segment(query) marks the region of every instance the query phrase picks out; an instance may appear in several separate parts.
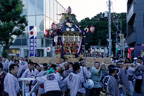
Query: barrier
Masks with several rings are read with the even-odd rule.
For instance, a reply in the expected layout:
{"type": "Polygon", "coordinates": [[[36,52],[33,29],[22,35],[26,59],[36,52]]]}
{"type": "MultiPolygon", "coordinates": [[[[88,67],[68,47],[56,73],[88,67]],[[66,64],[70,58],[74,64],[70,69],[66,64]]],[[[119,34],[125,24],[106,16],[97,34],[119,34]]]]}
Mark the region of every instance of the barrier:
{"type": "MultiPolygon", "coordinates": [[[[47,57],[35,57],[35,59],[32,57],[28,58],[30,59],[34,62],[39,63],[49,63],[47,64],[52,63],[60,63],[60,58],[53,57],[55,58],[47,57]]],[[[111,58],[103,58],[89,57],[84,57],[85,60],[86,58],[86,62],[90,63],[94,63],[96,61],[101,62],[99,63],[104,62],[107,64],[110,64],[111,62],[111,58]]],[[[79,62],[79,58],[68,58],[68,62],[79,62]]]]}
{"type": "MultiPolygon", "coordinates": [[[[25,80],[37,80],[34,78],[20,78],[17,80],[22,81],[22,96],[25,96],[25,80]]],[[[36,87],[37,86],[37,82],[29,93],[29,96],[30,96],[30,95],[36,87]]]]}

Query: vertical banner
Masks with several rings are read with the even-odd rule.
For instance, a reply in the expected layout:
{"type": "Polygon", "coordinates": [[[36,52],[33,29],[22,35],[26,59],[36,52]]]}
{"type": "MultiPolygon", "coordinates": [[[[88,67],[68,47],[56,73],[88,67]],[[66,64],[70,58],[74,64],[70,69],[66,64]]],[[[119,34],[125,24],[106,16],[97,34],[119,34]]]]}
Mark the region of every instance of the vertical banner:
{"type": "Polygon", "coordinates": [[[137,56],[138,57],[142,57],[144,62],[144,45],[138,45],[140,46],[136,46],[137,56]]]}
{"type": "Polygon", "coordinates": [[[29,56],[32,57],[36,57],[37,51],[37,33],[36,26],[30,26],[29,29],[29,41],[30,39],[29,44],[29,56]]]}
{"type": "Polygon", "coordinates": [[[128,58],[131,59],[131,52],[136,48],[129,48],[128,51],[128,58]]]}
{"type": "Polygon", "coordinates": [[[34,56],[37,57],[37,28],[38,27],[34,26],[34,31],[35,29],[34,33],[35,31],[34,36],[34,56]]]}

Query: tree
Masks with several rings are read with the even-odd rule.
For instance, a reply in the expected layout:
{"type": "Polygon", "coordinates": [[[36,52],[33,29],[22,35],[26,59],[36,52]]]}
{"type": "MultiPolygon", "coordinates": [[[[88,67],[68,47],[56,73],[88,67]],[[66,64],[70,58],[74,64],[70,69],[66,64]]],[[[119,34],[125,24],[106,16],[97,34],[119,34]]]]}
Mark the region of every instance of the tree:
{"type": "Polygon", "coordinates": [[[9,48],[12,43],[13,43],[14,37],[19,36],[22,34],[25,29],[25,28],[27,25],[26,16],[24,15],[22,15],[23,9],[23,5],[21,0],[0,0],[0,44],[4,45],[3,52],[6,53],[7,53],[7,54],[6,58],[8,56],[9,48]]]}
{"type": "MultiPolygon", "coordinates": [[[[92,18],[90,20],[88,17],[82,20],[77,24],[80,25],[83,30],[86,27],[90,28],[90,26],[94,26],[95,27],[95,31],[93,33],[89,33],[89,31],[86,35],[86,40],[87,46],[84,47],[87,49],[89,49],[90,45],[96,45],[100,46],[103,45],[107,45],[108,47],[108,41],[107,43],[108,35],[108,18],[106,18],[104,17],[104,13],[100,13],[98,14],[92,18]]],[[[111,35],[112,39],[112,49],[114,54],[115,50],[115,46],[116,34],[115,34],[117,30],[115,25],[114,22],[115,21],[116,21],[118,17],[120,17],[119,20],[120,21],[122,21],[122,33],[125,34],[125,38],[126,36],[126,13],[119,13],[121,14],[116,13],[112,13],[112,27],[111,25],[112,29],[111,33],[112,37],[111,35]]]]}

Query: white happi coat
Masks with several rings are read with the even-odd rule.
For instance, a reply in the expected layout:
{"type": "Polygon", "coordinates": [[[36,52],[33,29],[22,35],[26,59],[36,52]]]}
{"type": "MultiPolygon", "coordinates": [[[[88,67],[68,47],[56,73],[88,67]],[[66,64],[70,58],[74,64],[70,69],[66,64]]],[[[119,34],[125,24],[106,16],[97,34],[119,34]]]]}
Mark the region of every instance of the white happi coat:
{"type": "Polygon", "coordinates": [[[50,73],[52,74],[48,74],[44,76],[40,77],[38,77],[36,78],[40,85],[41,84],[42,84],[43,82],[44,86],[45,93],[49,91],[60,91],[59,82],[60,80],[61,82],[60,77],[61,76],[55,73],[50,73]]]}
{"type": "MultiPolygon", "coordinates": [[[[80,66],[80,70],[78,74],[78,77],[79,75],[82,83],[85,82],[84,80],[86,80],[86,78],[90,78],[91,76],[91,72],[86,69],[88,68],[80,66]]],[[[84,85],[83,87],[81,83],[81,85],[79,91],[80,93],[84,93],[85,95],[86,92],[85,87],[84,89],[84,85]]]]}
{"type": "Polygon", "coordinates": [[[6,69],[10,69],[8,68],[9,62],[8,58],[7,60],[6,58],[5,62],[2,62],[4,71],[6,69]]]}
{"type": "MultiPolygon", "coordinates": [[[[23,78],[32,78],[36,77],[36,75],[40,72],[36,69],[30,71],[30,69],[26,69],[22,76],[20,77],[23,78]]],[[[26,84],[25,91],[25,92],[29,92],[31,90],[28,88],[32,87],[30,88],[32,89],[36,83],[36,80],[32,81],[27,80],[28,84],[27,86],[26,84]],[[32,82],[31,85],[30,87],[30,82],[32,82]]]]}
{"type": "Polygon", "coordinates": [[[7,73],[7,74],[4,80],[4,91],[8,93],[9,96],[17,96],[18,93],[20,88],[19,85],[18,79],[12,74],[11,73],[7,73]]]}
{"type": "Polygon", "coordinates": [[[81,83],[81,79],[80,78],[77,74],[73,73],[71,73],[61,82],[60,87],[62,88],[66,86],[67,84],[67,86],[70,91],[70,96],[76,96],[80,88],[81,83]]]}
{"type": "MultiPolygon", "coordinates": [[[[42,88],[41,89],[40,84],[37,86],[38,90],[38,94],[44,94],[45,93],[44,88],[42,88]]],[[[47,71],[42,71],[38,73],[36,77],[40,77],[46,75],[47,73],[47,71]]]]}
{"type": "Polygon", "coordinates": [[[9,69],[10,65],[14,64],[14,61],[11,60],[8,65],[8,69],[9,69]]]}
{"type": "Polygon", "coordinates": [[[28,66],[27,62],[21,62],[23,63],[19,63],[19,67],[18,74],[17,73],[18,78],[21,77],[21,76],[24,72],[27,68],[28,70],[28,66]]]}

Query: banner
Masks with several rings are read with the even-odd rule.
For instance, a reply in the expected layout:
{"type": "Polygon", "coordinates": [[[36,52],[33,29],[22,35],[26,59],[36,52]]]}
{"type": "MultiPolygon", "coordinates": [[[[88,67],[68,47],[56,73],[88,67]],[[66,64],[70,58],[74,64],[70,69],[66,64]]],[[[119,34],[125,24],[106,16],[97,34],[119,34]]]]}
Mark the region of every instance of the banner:
{"type": "Polygon", "coordinates": [[[128,58],[131,59],[131,52],[136,48],[129,48],[128,51],[128,58]]]}
{"type": "Polygon", "coordinates": [[[29,56],[32,57],[36,57],[37,55],[37,33],[36,26],[30,26],[29,29],[29,56]]]}

